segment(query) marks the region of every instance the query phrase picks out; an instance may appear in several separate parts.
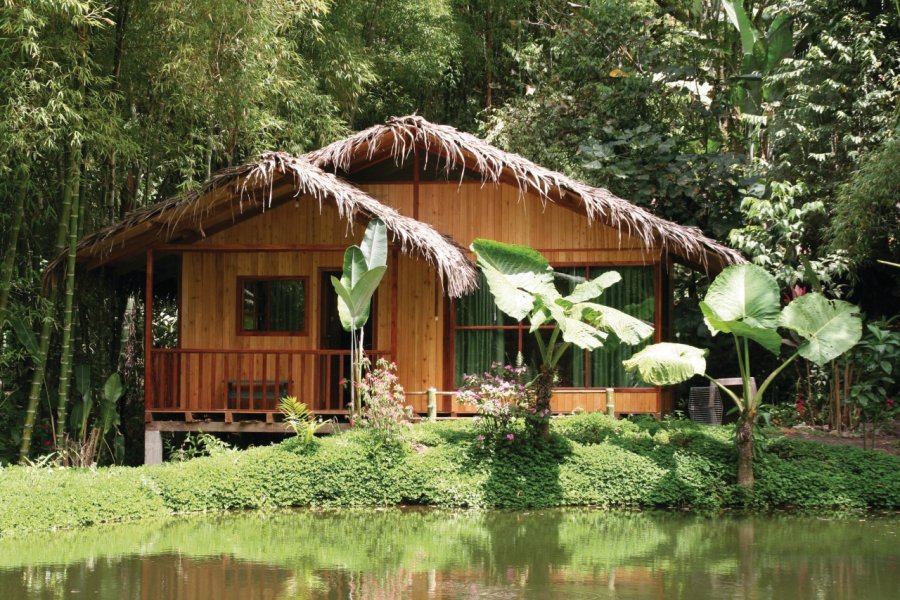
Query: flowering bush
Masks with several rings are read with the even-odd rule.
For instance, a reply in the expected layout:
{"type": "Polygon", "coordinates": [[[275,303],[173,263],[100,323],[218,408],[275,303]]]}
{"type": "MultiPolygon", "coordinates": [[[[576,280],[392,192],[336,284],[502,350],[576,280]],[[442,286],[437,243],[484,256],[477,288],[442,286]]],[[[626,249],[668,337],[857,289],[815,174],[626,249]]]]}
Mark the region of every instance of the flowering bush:
{"type": "Polygon", "coordinates": [[[369,428],[381,443],[396,443],[402,441],[404,433],[413,417],[412,408],[405,405],[405,393],[397,376],[397,365],[380,357],[373,368],[368,360],[363,360],[364,376],[357,387],[361,401],[361,410],[351,423],[354,427],[369,428]]]}
{"type": "Polygon", "coordinates": [[[517,419],[535,413],[533,406],[533,394],[525,381],[527,368],[494,363],[489,370],[480,375],[465,375],[463,385],[458,392],[458,400],[475,408],[478,416],[474,419],[479,432],[478,441],[483,446],[486,441],[514,441],[517,419]]]}

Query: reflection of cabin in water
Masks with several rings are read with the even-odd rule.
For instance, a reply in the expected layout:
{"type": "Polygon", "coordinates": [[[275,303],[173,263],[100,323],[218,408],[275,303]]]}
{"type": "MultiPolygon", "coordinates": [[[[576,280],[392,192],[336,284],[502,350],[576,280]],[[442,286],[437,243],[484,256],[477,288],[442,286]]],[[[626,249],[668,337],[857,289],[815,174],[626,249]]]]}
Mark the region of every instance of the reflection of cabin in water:
{"type": "MultiPolygon", "coordinates": [[[[258,162],[217,172],[200,190],[130,213],[123,221],[82,240],[77,259],[89,268],[115,265],[119,272],[146,271],[148,317],[152,314],[153,290],[165,286],[177,290],[178,340],[174,348],[146,347],[146,414],[149,428],[179,429],[202,417],[222,421],[205,430],[251,431],[238,421],[253,415],[256,431],[272,424],[278,397],[293,393],[322,415],[345,412],[348,341],[340,327],[329,277],[341,269],[343,250],[359,240],[368,218],[379,217],[386,223],[391,242],[388,271],[376,298],[367,339],[370,355],[391,357],[398,364],[400,378],[417,413],[426,411],[426,389],[438,388],[438,413],[452,416],[468,411],[451,394],[466,372],[481,372],[494,361],[513,361],[520,351],[528,361],[536,350],[525,325],[499,315],[479,280],[466,248],[477,236],[528,245],[541,251],[561,271],[592,277],[612,268],[624,277],[602,300],[656,325],[655,340],[666,339],[670,326],[671,277],[673,260],[711,272],[740,259],[736,253],[703,236],[699,230],[668,222],[603,190],[590,187],[494,147],[470,135],[414,117],[396,118],[299,158],[277,153],[264,154],[258,162]]],[[[613,344],[592,353],[572,349],[561,363],[561,385],[552,402],[555,412],[601,409],[602,388],[616,387],[616,410],[623,413],[661,413],[671,408],[665,390],[643,387],[624,373],[620,362],[634,350],[613,344]]]]}

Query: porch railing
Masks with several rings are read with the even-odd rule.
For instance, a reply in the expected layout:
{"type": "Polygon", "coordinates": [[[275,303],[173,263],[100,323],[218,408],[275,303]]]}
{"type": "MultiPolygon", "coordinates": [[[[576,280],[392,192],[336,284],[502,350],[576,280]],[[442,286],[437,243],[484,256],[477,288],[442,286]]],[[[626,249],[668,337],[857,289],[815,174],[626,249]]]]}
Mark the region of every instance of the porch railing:
{"type": "MultiPolygon", "coordinates": [[[[317,413],[343,413],[349,401],[349,388],[342,383],[349,378],[349,350],[224,350],[175,348],[171,349],[152,349],[150,353],[150,374],[146,386],[146,411],[190,412],[219,411],[242,412],[276,412],[281,396],[294,395],[317,413]]],[[[389,355],[387,351],[367,351],[367,356],[374,358],[389,355]]]]}

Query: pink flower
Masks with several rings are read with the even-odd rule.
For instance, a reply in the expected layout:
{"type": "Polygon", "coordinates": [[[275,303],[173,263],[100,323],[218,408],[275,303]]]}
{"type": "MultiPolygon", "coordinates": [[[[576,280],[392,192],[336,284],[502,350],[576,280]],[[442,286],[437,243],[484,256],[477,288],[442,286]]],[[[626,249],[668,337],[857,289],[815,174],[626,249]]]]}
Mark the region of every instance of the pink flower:
{"type": "Polygon", "coordinates": [[[510,433],[508,434],[507,434],[506,438],[511,441],[514,439],[514,434],[510,433]]]}

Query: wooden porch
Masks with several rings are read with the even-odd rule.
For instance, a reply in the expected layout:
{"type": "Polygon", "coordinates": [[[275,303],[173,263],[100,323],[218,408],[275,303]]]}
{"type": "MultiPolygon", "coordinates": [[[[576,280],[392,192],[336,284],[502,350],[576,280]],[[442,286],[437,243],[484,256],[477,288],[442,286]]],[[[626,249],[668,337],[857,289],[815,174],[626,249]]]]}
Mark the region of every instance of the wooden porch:
{"type": "MultiPolygon", "coordinates": [[[[213,423],[263,422],[270,425],[280,422],[279,399],[291,394],[307,404],[316,415],[346,417],[350,391],[344,381],[349,378],[349,350],[248,350],[151,348],[146,366],[146,422],[173,421],[188,424],[203,420],[213,423]]],[[[457,400],[456,391],[434,389],[430,391],[407,391],[407,402],[417,415],[428,415],[429,394],[434,398],[436,415],[444,418],[473,415],[472,407],[457,400]]],[[[555,414],[606,411],[606,389],[573,389],[557,389],[551,405],[555,414]]],[[[654,388],[615,388],[616,413],[659,413],[661,390],[654,388]]],[[[390,358],[389,351],[367,351],[369,359],[390,358]]]]}
{"type": "MultiPolygon", "coordinates": [[[[279,400],[285,396],[296,396],[318,415],[345,415],[350,394],[344,382],[349,376],[349,350],[249,350],[152,348],[145,369],[145,409],[148,422],[159,419],[193,421],[195,415],[220,415],[226,423],[244,419],[261,419],[271,424],[274,420],[273,415],[279,414],[279,400]]],[[[366,354],[373,359],[389,356],[387,351],[370,351],[366,354]]]]}

